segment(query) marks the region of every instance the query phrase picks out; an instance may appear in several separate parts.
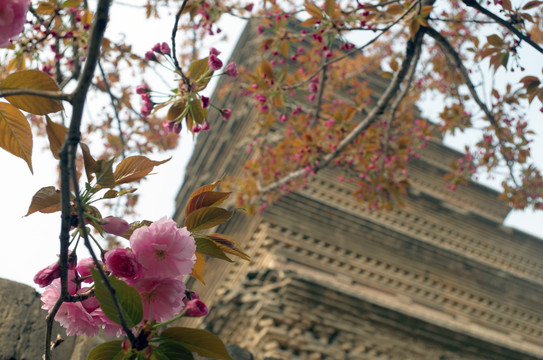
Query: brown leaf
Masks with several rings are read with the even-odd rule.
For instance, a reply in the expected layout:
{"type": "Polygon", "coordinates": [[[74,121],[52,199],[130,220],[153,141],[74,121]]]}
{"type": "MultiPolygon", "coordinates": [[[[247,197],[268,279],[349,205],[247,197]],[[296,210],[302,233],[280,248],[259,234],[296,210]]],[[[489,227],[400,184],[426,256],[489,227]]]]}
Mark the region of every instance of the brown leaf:
{"type": "Polygon", "coordinates": [[[204,273],[205,263],[205,255],[202,254],[198,252],[195,252],[196,260],[191,274],[190,275],[194,277],[200,281],[201,283],[205,285],[204,276],[203,271],[204,273]]]}
{"type": "Polygon", "coordinates": [[[231,192],[224,192],[206,191],[195,196],[191,196],[185,210],[185,218],[192,212],[200,208],[207,207],[216,206],[220,204],[230,196],[231,192]]]}
{"type": "Polygon", "coordinates": [[[38,211],[44,213],[52,213],[61,210],[61,197],[60,190],[56,190],[54,186],[49,186],[40,189],[33,197],[28,211],[26,216],[38,211]]]}
{"type": "MultiPolygon", "coordinates": [[[[55,80],[45,73],[37,70],[24,70],[10,74],[0,82],[0,89],[4,90],[25,88],[34,90],[55,91],[61,91],[55,80]]],[[[6,98],[11,104],[20,109],[36,115],[43,115],[60,111],[63,107],[60,101],[43,97],[30,95],[15,95],[6,98]]]]}
{"type": "Polygon", "coordinates": [[[225,252],[239,257],[245,260],[250,261],[250,257],[245,253],[241,249],[235,240],[225,235],[215,233],[207,236],[214,241],[219,248],[225,252]]]}
{"type": "Polygon", "coordinates": [[[54,157],[58,160],[59,158],[58,154],[64,142],[68,130],[65,126],[52,122],[50,118],[46,114],[46,131],[49,141],[51,151],[54,157]]]}
{"type": "Polygon", "coordinates": [[[90,149],[89,148],[86,144],[81,142],[80,145],[83,155],[84,166],[86,173],[89,182],[93,180],[94,176],[92,174],[98,171],[99,167],[96,161],[92,156],[90,153],[90,149]]]}
{"type": "Polygon", "coordinates": [[[185,225],[189,231],[193,232],[211,228],[224,222],[228,220],[233,214],[233,212],[222,208],[214,207],[204,207],[196,210],[190,213],[185,220],[185,225]]]}
{"type": "Polygon", "coordinates": [[[31,160],[33,142],[31,128],[26,118],[21,112],[21,111],[12,105],[4,102],[0,102],[0,147],[14,155],[24,160],[28,165],[33,174],[33,170],[31,160]]]}
{"type": "Polygon", "coordinates": [[[140,180],[152,171],[154,167],[162,164],[170,160],[171,158],[161,161],[155,161],[151,160],[144,156],[132,156],[124,159],[119,163],[115,169],[113,176],[115,181],[115,185],[118,185],[131,182],[140,180]]]}

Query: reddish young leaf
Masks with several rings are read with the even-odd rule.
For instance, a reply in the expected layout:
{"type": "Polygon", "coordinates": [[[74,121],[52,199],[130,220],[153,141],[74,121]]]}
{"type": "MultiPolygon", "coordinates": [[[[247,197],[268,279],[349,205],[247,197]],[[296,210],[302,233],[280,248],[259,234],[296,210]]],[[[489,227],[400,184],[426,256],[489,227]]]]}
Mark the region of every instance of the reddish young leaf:
{"type": "Polygon", "coordinates": [[[206,191],[196,195],[191,196],[185,210],[185,217],[195,210],[205,207],[216,206],[220,204],[228,198],[231,193],[229,192],[224,192],[206,191]]]}

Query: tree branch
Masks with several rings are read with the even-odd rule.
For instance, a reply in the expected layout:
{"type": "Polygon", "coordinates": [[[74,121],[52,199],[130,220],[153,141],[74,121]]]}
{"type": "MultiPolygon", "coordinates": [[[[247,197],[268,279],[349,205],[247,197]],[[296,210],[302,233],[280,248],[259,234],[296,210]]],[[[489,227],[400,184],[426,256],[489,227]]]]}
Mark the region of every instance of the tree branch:
{"type": "Polygon", "coordinates": [[[543,54],[543,48],[520,31],[516,28],[511,23],[506,21],[480,5],[476,0],[461,0],[464,4],[475,9],[489,17],[498,23],[512,32],[518,37],[526,42],[538,51],[543,54]]]}
{"type": "Polygon", "coordinates": [[[302,169],[292,172],[281,179],[272,183],[265,187],[261,187],[257,184],[261,193],[265,193],[275,189],[287,183],[292,180],[312,171],[315,172],[325,167],[335,158],[365,130],[375,121],[380,117],[398,91],[401,83],[405,77],[417,51],[416,49],[421,47],[423,36],[427,28],[421,27],[413,39],[408,41],[406,49],[406,54],[400,68],[379,100],[376,105],[360,123],[340,142],[334,151],[325,155],[323,159],[317,163],[310,169],[302,169]]]}
{"type": "MultiPolygon", "coordinates": [[[[79,197],[77,177],[75,166],[75,158],[78,145],[81,137],[80,130],[84,106],[87,93],[93,78],[95,69],[100,55],[100,49],[108,18],[111,0],[99,0],[96,9],[94,22],[90,33],[87,58],[77,85],[71,99],[73,110],[69,128],[64,144],[59,152],[60,162],[61,197],[61,232],[59,237],[60,243],[60,257],[59,261],[61,277],[61,293],[51,312],[47,317],[45,345],[45,360],[51,360],[50,342],[54,317],[65,298],[70,296],[68,289],[68,259],[69,233],[72,223],[70,182],[74,187],[77,204],[77,210],[79,217],[79,224],[85,236],[86,232],[84,225],[83,208],[79,197]]],[[[127,335],[134,344],[135,338],[123,321],[123,329],[128,330],[127,335]]],[[[97,259],[93,256],[97,268],[100,268],[97,259]]],[[[84,241],[88,244],[88,236],[84,241]]],[[[114,292],[109,291],[114,297],[114,292]]],[[[101,275],[105,277],[102,270],[101,275]]]]}

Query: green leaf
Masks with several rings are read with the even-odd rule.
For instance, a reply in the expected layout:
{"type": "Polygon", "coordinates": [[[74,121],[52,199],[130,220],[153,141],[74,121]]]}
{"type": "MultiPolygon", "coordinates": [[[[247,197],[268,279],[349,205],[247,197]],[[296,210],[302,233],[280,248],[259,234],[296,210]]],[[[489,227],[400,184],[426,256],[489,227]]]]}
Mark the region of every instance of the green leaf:
{"type": "Polygon", "coordinates": [[[233,360],[228,353],[222,341],[215,335],[205,330],[180,327],[174,327],[166,329],[161,335],[175,340],[188,349],[193,352],[195,352],[201,356],[215,358],[213,359],[228,360],[233,360]]]}
{"type": "MultiPolygon", "coordinates": [[[[140,323],[143,317],[143,309],[141,296],[136,289],[130,286],[123,281],[113,276],[109,276],[108,279],[111,285],[115,290],[116,296],[124,317],[126,324],[129,328],[133,327],[140,323]]],[[[95,283],[95,295],[100,304],[100,306],[106,315],[113,321],[121,325],[120,317],[112,297],[107,288],[105,283],[97,269],[91,269],[92,277],[95,283]]]]}
{"type": "Polygon", "coordinates": [[[179,342],[170,340],[166,340],[157,347],[153,349],[153,355],[156,355],[157,360],[194,360],[194,357],[191,351],[189,350],[179,342]]]}
{"type": "Polygon", "coordinates": [[[96,347],[92,349],[88,356],[87,360],[114,360],[122,351],[122,341],[118,340],[116,341],[112,341],[101,344],[96,347]]]}
{"type": "Polygon", "coordinates": [[[154,167],[162,164],[170,160],[171,158],[161,161],[155,161],[151,160],[144,156],[131,156],[122,160],[117,166],[113,175],[115,181],[115,185],[119,185],[122,184],[136,181],[141,179],[151,172],[154,167]]]}
{"type": "Polygon", "coordinates": [[[63,144],[67,134],[68,130],[65,126],[52,122],[50,118],[46,114],[46,131],[49,141],[51,151],[54,157],[58,160],[59,158],[58,154],[63,144]]]}
{"type": "Polygon", "coordinates": [[[233,261],[227,257],[222,249],[213,241],[205,236],[194,236],[197,248],[196,251],[199,253],[231,262],[233,261]]]}
{"type": "MultiPolygon", "coordinates": [[[[0,82],[0,90],[20,89],[24,88],[36,90],[51,91],[61,91],[54,79],[44,72],[36,70],[23,70],[8,75],[5,79],[0,82]]],[[[7,97],[6,100],[16,107],[32,114],[41,115],[57,112],[64,109],[60,101],[38,96],[30,95],[16,95],[7,97]]]]}
{"type": "Polygon", "coordinates": [[[49,187],[44,187],[37,191],[33,197],[28,211],[25,216],[28,216],[33,213],[37,211],[44,213],[52,213],[61,210],[61,197],[60,190],[56,190],[54,186],[47,186],[49,187]]]}
{"type": "Polygon", "coordinates": [[[32,150],[33,144],[31,128],[25,116],[17,108],[10,104],[4,102],[0,102],[0,147],[14,155],[24,160],[28,165],[32,174],[33,170],[31,160],[32,150]]]}
{"type": "Polygon", "coordinates": [[[194,211],[187,216],[185,220],[185,225],[190,232],[197,231],[210,228],[222,223],[228,220],[233,214],[233,212],[222,208],[212,207],[207,207],[205,208],[201,208],[194,211]]]}
{"type": "Polygon", "coordinates": [[[215,206],[219,205],[228,198],[231,193],[229,192],[223,192],[207,191],[191,196],[185,210],[185,218],[192,212],[200,208],[215,206]]]}

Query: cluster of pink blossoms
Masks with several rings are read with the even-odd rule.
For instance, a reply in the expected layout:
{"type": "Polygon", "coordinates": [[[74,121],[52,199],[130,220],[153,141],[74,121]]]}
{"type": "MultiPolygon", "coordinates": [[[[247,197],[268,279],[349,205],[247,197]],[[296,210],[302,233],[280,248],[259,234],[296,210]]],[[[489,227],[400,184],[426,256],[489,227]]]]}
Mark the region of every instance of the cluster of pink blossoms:
{"type": "MultiPolygon", "coordinates": [[[[130,238],[130,248],[117,248],[106,252],[103,257],[104,269],[136,289],[141,295],[143,306],[143,320],[162,322],[171,319],[183,310],[187,316],[203,316],[207,314],[207,308],[196,293],[186,290],[182,277],[191,273],[195,260],[196,243],[186,228],[178,228],[173,220],[165,217],[148,226],[144,226],[135,230],[130,238]]],[[[122,332],[121,326],[112,321],[103,312],[94,296],[80,302],[66,302],[62,304],[55,318],[67,331],[67,335],[82,335],[92,336],[97,334],[100,327],[110,336],[115,335],[119,336],[122,332]]],[[[34,281],[41,286],[47,286],[41,298],[45,310],[51,311],[60,294],[60,284],[58,262],[38,272],[34,281]]],[[[82,287],[82,284],[91,282],[90,269],[95,266],[91,258],[79,260],[78,266],[70,265],[68,282],[70,295],[86,293],[91,287],[82,287]]],[[[119,218],[111,218],[109,223],[104,226],[105,231],[112,229],[111,233],[121,233],[124,227],[119,218]]]]}
{"type": "Polygon", "coordinates": [[[26,19],[26,15],[30,5],[30,0],[2,0],[0,3],[0,47],[6,47],[10,45],[12,40],[18,36],[23,30],[26,19]]]}

